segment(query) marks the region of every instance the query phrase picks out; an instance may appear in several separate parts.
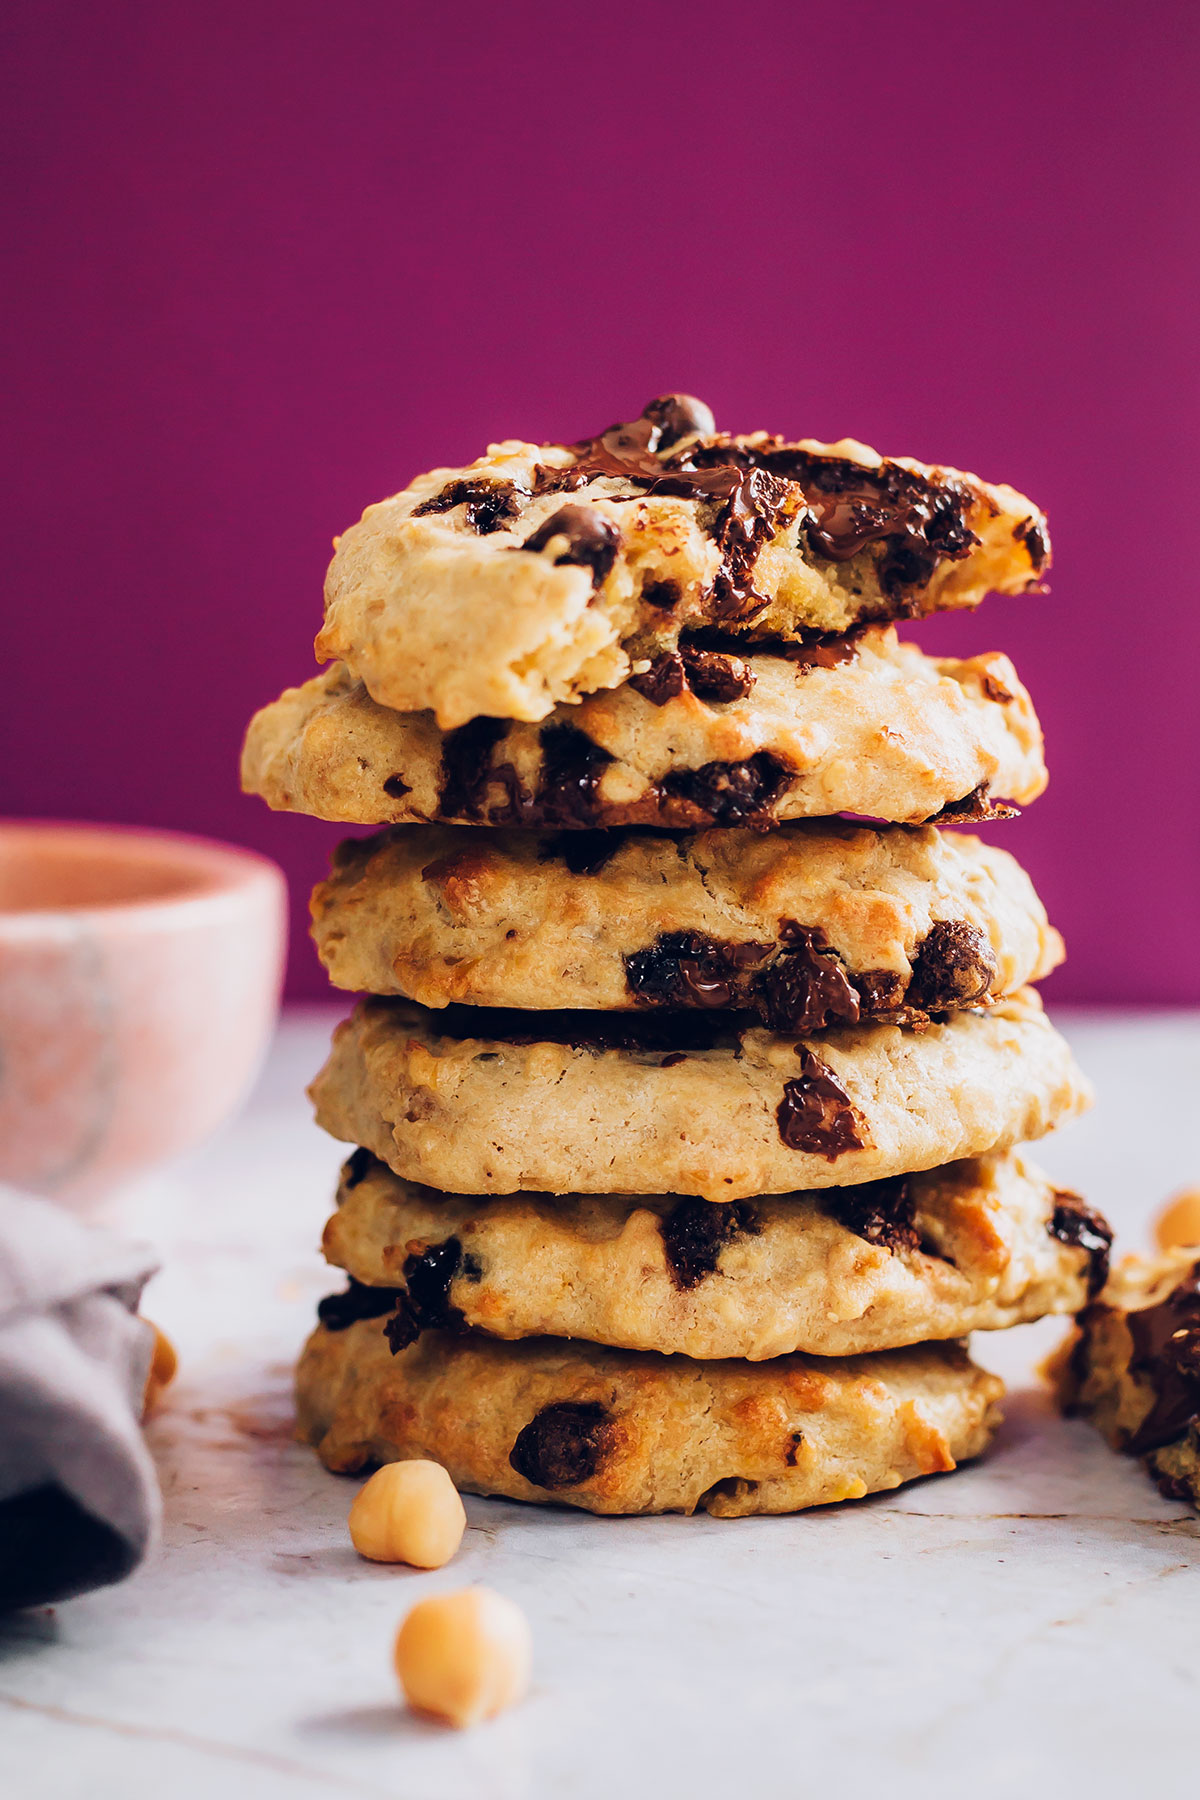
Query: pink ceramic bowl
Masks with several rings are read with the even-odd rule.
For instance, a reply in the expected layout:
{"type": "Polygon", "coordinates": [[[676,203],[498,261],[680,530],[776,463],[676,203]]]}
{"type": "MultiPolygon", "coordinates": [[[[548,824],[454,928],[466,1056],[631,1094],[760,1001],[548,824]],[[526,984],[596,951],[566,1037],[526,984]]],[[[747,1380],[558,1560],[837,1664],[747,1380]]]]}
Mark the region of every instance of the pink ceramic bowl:
{"type": "Polygon", "coordinates": [[[258,1068],[277,1012],[286,929],[284,880],[274,863],[241,849],[171,833],[105,826],[0,821],[0,1180],[76,1203],[102,1196],[126,1179],[199,1141],[238,1106],[258,1068]]]}

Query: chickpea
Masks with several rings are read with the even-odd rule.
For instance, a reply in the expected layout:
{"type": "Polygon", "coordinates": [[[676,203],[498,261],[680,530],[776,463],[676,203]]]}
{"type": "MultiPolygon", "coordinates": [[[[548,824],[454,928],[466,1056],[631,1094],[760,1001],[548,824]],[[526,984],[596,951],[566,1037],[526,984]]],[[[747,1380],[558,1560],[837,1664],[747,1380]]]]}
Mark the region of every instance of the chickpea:
{"type": "Polygon", "coordinates": [[[441,1567],[458,1551],[467,1519],[461,1499],[445,1468],[431,1460],[408,1460],[384,1465],[369,1478],[354,1500],[347,1521],[354,1548],[366,1559],[388,1563],[401,1562],[428,1569],[441,1567]]]}
{"type": "Polygon", "coordinates": [[[154,1334],[154,1346],[143,1395],[143,1417],[149,1414],[157,1405],[164,1391],[173,1379],[177,1370],[177,1355],[172,1345],[163,1332],[152,1321],[144,1320],[154,1334]]]}
{"type": "Polygon", "coordinates": [[[1159,1248],[1165,1250],[1181,1246],[1200,1245],[1200,1188],[1190,1188],[1179,1192],[1161,1211],[1156,1221],[1155,1234],[1159,1248]]]}
{"type": "Polygon", "coordinates": [[[511,1600],[484,1586],[433,1596],[418,1603],[403,1622],[396,1637],[394,1657],[396,1671],[409,1704],[415,1709],[435,1715],[460,1728],[474,1725],[521,1699],[528,1689],[532,1660],[532,1637],[526,1616],[511,1600]]]}

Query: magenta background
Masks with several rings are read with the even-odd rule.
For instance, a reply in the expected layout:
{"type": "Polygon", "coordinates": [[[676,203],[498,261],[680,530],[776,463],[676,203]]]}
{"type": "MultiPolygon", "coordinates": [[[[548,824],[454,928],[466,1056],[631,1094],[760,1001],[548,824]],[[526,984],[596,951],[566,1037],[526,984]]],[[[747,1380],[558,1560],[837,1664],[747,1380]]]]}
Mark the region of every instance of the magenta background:
{"type": "MultiPolygon", "coordinates": [[[[1051,996],[1096,1001],[1200,1001],[1196,549],[1197,12],[1193,4],[722,4],[562,5],[52,4],[7,9],[7,222],[15,454],[4,473],[7,677],[0,715],[0,810],[178,826],[262,847],[288,867],[298,913],[337,830],[268,812],[236,792],[237,741],[250,710],[309,673],[330,536],[422,467],[471,458],[491,436],[581,436],[672,387],[703,394],[726,426],[867,439],[885,450],[947,460],[1023,487],[1049,511],[1057,555],[1052,597],[1003,600],[921,632],[930,648],[1008,649],[1035,695],[1050,739],[1050,794],[1001,836],[1029,865],[1072,949],[1051,996]]],[[[297,940],[291,991],[322,992],[316,958],[297,940]]]]}

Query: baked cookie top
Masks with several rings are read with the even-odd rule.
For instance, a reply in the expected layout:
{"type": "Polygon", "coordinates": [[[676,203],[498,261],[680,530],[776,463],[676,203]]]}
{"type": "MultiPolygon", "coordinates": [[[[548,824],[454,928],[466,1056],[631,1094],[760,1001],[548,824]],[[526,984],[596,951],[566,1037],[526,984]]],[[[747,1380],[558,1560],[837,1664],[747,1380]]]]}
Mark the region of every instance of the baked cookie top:
{"type": "Polygon", "coordinates": [[[434,1014],[404,1001],[367,1001],[336,1029],[329,1059],[310,1089],[319,1124],[337,1138],[365,1147],[405,1178],[451,1193],[635,1193],[697,1195],[716,1202],[891,1178],[1037,1138],[1090,1103],[1090,1091],[1030,989],[981,1011],[963,1010],[919,1032],[877,1023],[796,1036],[775,1034],[726,1014],[498,1013],[454,1006],[434,1014]]]}
{"type": "Polygon", "coordinates": [[[642,825],[682,828],[770,824],[789,819],[850,813],[895,822],[996,816],[996,801],[1031,802],[1047,785],[1041,731],[1030,700],[1006,657],[930,658],[886,627],[870,627],[830,646],[808,647],[793,656],[712,652],[704,673],[650,687],[633,683],[557,709],[539,725],[483,717],[450,732],[440,731],[431,712],[399,712],[379,705],[343,663],[283,695],[251,720],[243,754],[242,785],[276,808],[354,824],[442,822],[571,829],[642,825]]]}
{"type": "Polygon", "coordinates": [[[1076,1333],[1058,1360],[1058,1386],[1065,1410],[1087,1415],[1114,1448],[1144,1459],[1166,1497],[1186,1500],[1200,1508],[1200,1245],[1171,1249],[1152,1257],[1128,1256],[1118,1265],[1100,1297],[1079,1314],[1076,1333]]]}
{"type": "Polygon", "coordinates": [[[789,442],[761,431],[741,437],[717,432],[708,407],[686,395],[652,400],[638,419],[569,446],[505,441],[464,469],[438,468],[374,507],[339,539],[326,581],[325,623],[315,643],[319,660],[343,660],[379,703],[401,711],[431,710],[446,730],[483,715],[537,722],[560,702],[615,685],[713,624],[747,642],[775,637],[798,643],[861,623],[973,606],[992,588],[1015,594],[1037,586],[1050,558],[1045,519],[1023,495],[956,470],[881,456],[857,442],[789,442]]]}
{"type": "Polygon", "coordinates": [[[1009,1326],[1079,1308],[1104,1281],[1111,1233],[1102,1219],[1014,1155],[987,1157],[873,1184],[715,1204],[691,1197],[513,1195],[490,1197],[445,1195],[403,1180],[362,1149],[343,1168],[337,1211],[324,1229],[324,1255],[351,1275],[351,1289],[322,1303],[328,1321],[390,1303],[389,1340],[397,1349],[426,1329],[467,1327],[506,1339],[547,1335],[704,1359],[738,1357],[756,1361],[799,1351],[821,1356],[855,1355],[1009,1326]]]}
{"type": "Polygon", "coordinates": [[[883,1017],[907,1021],[991,1001],[1045,975],[1062,960],[1063,947],[1025,873],[1010,854],[963,832],[822,822],[787,825],[768,833],[733,828],[670,837],[646,831],[540,834],[436,826],[397,828],[338,847],[330,876],[312,895],[313,936],[334,985],[365,993],[403,996],[437,1009],[455,1001],[474,1006],[563,1009],[743,1008],[775,1030],[809,1030],[883,1017]]]}
{"type": "Polygon", "coordinates": [[[504,1343],[476,1335],[428,1332],[393,1355],[382,1319],[361,1318],[338,1331],[319,1326],[305,1348],[296,1376],[299,1430],[330,1469],[347,1472],[390,1459],[431,1458],[444,1466],[459,1489],[529,1501],[558,1502],[605,1514],[707,1511],[717,1516],[780,1513],[852,1499],[942,1471],[983,1452],[998,1422],[1003,1383],[973,1364],[959,1345],[929,1345],[856,1359],[776,1358],[766,1363],[710,1362],[608,1349],[547,1338],[504,1343]]]}

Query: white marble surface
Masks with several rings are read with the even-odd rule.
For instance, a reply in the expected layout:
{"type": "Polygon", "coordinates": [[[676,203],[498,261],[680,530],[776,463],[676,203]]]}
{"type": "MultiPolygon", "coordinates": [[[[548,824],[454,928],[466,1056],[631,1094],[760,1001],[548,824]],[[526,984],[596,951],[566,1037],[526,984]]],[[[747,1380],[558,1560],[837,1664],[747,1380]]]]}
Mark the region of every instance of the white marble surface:
{"type": "MultiPolygon", "coordinates": [[[[977,1351],[1013,1382],[1006,1429],[983,1465],[866,1502],[790,1519],[615,1521],[473,1499],[464,1550],[450,1568],[430,1575],[369,1566],[354,1558],[343,1525],[353,1489],[289,1441],[289,1363],[330,1280],[314,1250],[340,1152],[309,1124],[301,1087],[319,1061],[331,1013],[292,1015],[250,1109],[203,1153],[127,1198],[125,1222],[156,1237],[168,1260],[146,1303],[180,1347],[182,1376],[151,1434],[166,1493],[166,1542],[156,1561],[123,1586],[0,1626],[0,1793],[15,1800],[194,1800],[354,1795],[413,1800],[598,1800],[602,1796],[808,1796],[823,1792],[999,1800],[1055,1793],[1175,1800],[1200,1793],[1200,1519],[1159,1497],[1137,1468],[1108,1453],[1085,1426],[1058,1422],[1033,1384],[1031,1365],[1062,1327],[1045,1325],[975,1342],[977,1351]],[[536,1686],[527,1704],[491,1725],[461,1736],[414,1719],[397,1704],[388,1655],[396,1621],[420,1594],[477,1579],[495,1584],[527,1608],[536,1634],[536,1686]]],[[[1091,1194],[1133,1245],[1166,1192],[1200,1176],[1200,1017],[1113,1018],[1060,1017],[1100,1090],[1097,1112],[1038,1153],[1055,1175],[1091,1194]]]]}

